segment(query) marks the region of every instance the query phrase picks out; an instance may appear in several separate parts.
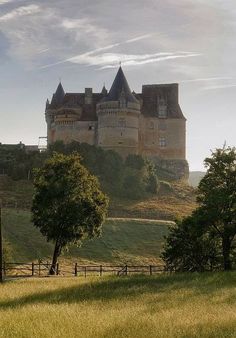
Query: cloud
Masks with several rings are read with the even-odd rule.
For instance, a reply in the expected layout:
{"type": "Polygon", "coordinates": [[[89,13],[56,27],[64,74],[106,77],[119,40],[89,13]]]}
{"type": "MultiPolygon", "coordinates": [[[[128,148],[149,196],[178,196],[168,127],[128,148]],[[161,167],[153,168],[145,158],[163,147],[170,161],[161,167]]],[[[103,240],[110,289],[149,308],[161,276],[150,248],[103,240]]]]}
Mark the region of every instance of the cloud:
{"type": "Polygon", "coordinates": [[[152,36],[154,34],[146,34],[144,35],[143,35],[130,39],[126,41],[126,43],[130,43],[138,41],[145,39],[146,39],[152,36]]]}
{"type": "Polygon", "coordinates": [[[185,58],[199,56],[202,54],[196,53],[187,52],[181,53],[172,53],[164,52],[149,54],[133,54],[111,53],[106,53],[98,54],[94,52],[90,52],[70,58],[63,62],[70,62],[78,64],[81,64],[89,66],[100,66],[100,68],[98,69],[116,68],[121,61],[123,66],[135,66],[164,61],[180,58],[185,58]]]}
{"type": "Polygon", "coordinates": [[[230,80],[234,79],[231,77],[209,77],[205,78],[198,78],[186,80],[179,81],[182,83],[200,82],[216,81],[230,80]]]}
{"type": "Polygon", "coordinates": [[[14,2],[16,0],[0,0],[0,6],[8,3],[14,2]]]}
{"type": "Polygon", "coordinates": [[[86,17],[80,19],[64,18],[62,21],[61,26],[66,30],[71,31],[74,35],[75,38],[79,38],[79,40],[81,36],[81,32],[85,35],[91,35],[95,37],[100,41],[102,39],[106,40],[108,36],[108,31],[105,29],[93,23],[91,19],[90,19],[86,17]]]}
{"type": "MultiPolygon", "coordinates": [[[[199,56],[202,54],[198,53],[180,54],[170,53],[170,55],[161,56],[159,55],[169,54],[167,53],[154,53],[156,54],[142,55],[125,55],[119,54],[113,55],[113,61],[110,57],[107,61],[113,62],[109,64],[106,64],[99,69],[115,68],[117,67],[118,61],[119,60],[121,61],[123,66],[135,66],[148,64],[153,63],[161,62],[169,60],[177,59],[182,58],[186,58],[199,56]]],[[[104,64],[106,60],[104,56],[100,56],[102,60],[104,57],[104,64]]],[[[97,65],[101,64],[99,61],[97,65]]]]}
{"type": "Polygon", "coordinates": [[[216,85],[203,87],[202,90],[213,90],[222,89],[226,89],[236,87],[236,84],[227,84],[225,85],[216,85]]]}
{"type": "MultiPolygon", "coordinates": [[[[85,53],[81,54],[71,57],[65,59],[57,62],[40,67],[42,69],[50,68],[51,67],[68,62],[79,63],[78,60],[81,60],[83,64],[88,64],[88,62],[85,62],[86,59],[91,61],[92,62],[93,55],[106,50],[112,49],[116,47],[123,45],[121,44],[126,44],[131,43],[135,41],[141,40],[150,36],[150,34],[146,34],[146,35],[139,36],[132,39],[121,42],[114,43],[109,45],[94,49],[85,53]]],[[[97,65],[97,63],[94,63],[94,65],[97,65]]]]}
{"type": "MultiPolygon", "coordinates": [[[[135,54],[113,53],[100,53],[102,52],[122,45],[129,44],[151,37],[154,34],[144,34],[146,35],[141,35],[123,42],[119,42],[95,49],[88,52],[71,57],[57,62],[40,67],[42,69],[48,68],[68,62],[90,66],[100,66],[99,69],[116,68],[121,61],[123,66],[134,66],[141,65],[158,62],[175,59],[182,58],[187,58],[191,57],[200,56],[200,53],[183,51],[171,52],[162,52],[147,54],[135,54]]],[[[66,23],[66,26],[74,29],[76,26],[78,29],[82,22],[75,21],[70,21],[66,23]]]]}
{"type": "Polygon", "coordinates": [[[17,8],[1,16],[0,17],[0,22],[5,22],[19,17],[33,14],[37,13],[40,11],[40,7],[37,5],[31,4],[33,5],[24,6],[17,8]]]}

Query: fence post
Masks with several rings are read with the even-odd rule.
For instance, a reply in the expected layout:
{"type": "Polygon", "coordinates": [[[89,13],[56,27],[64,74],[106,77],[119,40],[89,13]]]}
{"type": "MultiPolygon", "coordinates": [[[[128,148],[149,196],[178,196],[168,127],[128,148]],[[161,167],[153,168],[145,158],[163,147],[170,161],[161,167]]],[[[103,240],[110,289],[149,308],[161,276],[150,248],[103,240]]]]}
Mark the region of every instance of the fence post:
{"type": "Polygon", "coordinates": [[[102,265],[100,265],[100,276],[102,276],[102,265]]]}
{"type": "Polygon", "coordinates": [[[127,277],[128,271],[128,266],[126,264],[125,269],[125,274],[127,277]]]}
{"type": "Polygon", "coordinates": [[[86,279],[87,274],[87,270],[85,265],[84,271],[85,275],[84,275],[86,279]]]}
{"type": "Polygon", "coordinates": [[[74,271],[75,276],[76,278],[78,274],[77,263],[75,263],[75,273],[74,271]]]}
{"type": "Polygon", "coordinates": [[[32,262],[32,276],[34,276],[34,262],[32,262]]]}
{"type": "Polygon", "coordinates": [[[39,276],[41,276],[41,264],[39,260],[39,276]]]}
{"type": "Polygon", "coordinates": [[[56,266],[56,275],[59,275],[59,263],[57,263],[56,266]]]}
{"type": "Polygon", "coordinates": [[[149,269],[150,267],[150,275],[152,275],[152,265],[150,265],[149,269]]]}

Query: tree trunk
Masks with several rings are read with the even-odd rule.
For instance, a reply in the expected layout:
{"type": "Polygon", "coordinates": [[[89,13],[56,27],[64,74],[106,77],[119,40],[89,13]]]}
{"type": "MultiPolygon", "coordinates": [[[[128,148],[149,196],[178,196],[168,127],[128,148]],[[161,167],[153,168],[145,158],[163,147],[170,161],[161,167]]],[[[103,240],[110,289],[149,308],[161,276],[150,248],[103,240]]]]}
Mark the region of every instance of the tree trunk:
{"type": "Polygon", "coordinates": [[[56,241],[54,250],[52,262],[51,267],[49,273],[51,275],[55,275],[56,273],[56,266],[58,258],[61,252],[61,245],[57,242],[59,241],[56,241]]]}
{"type": "Polygon", "coordinates": [[[225,271],[230,270],[232,270],[232,264],[230,258],[231,242],[229,238],[229,237],[225,236],[227,237],[223,237],[222,241],[223,257],[224,265],[224,269],[225,271]]]}

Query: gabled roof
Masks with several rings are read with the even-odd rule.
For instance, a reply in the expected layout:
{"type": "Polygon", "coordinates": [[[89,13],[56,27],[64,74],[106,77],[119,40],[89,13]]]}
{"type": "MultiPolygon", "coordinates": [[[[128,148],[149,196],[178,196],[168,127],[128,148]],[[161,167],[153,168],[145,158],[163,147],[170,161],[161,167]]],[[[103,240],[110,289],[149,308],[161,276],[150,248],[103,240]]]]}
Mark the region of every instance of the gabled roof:
{"type": "Polygon", "coordinates": [[[119,69],[113,83],[109,92],[108,96],[103,99],[103,101],[119,101],[119,100],[121,96],[126,99],[127,102],[133,102],[138,103],[138,101],[132,93],[129,87],[128,83],[121,67],[119,67],[119,69]]]}

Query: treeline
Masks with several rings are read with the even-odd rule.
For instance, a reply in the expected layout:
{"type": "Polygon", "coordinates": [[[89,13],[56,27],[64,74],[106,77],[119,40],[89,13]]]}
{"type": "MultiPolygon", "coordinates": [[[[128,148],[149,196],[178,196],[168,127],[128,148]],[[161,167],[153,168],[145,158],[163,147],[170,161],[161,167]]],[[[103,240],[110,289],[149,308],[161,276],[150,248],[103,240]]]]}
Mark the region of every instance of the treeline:
{"type": "Polygon", "coordinates": [[[110,150],[106,151],[100,148],[83,143],[73,142],[66,145],[62,142],[58,141],[49,147],[46,152],[29,151],[24,147],[12,147],[0,145],[0,174],[6,174],[15,180],[25,179],[32,180],[33,176],[33,169],[41,167],[47,158],[51,157],[53,152],[57,152],[65,154],[70,154],[77,151],[80,155],[82,164],[94,175],[97,176],[101,184],[103,190],[110,195],[122,197],[126,197],[130,199],[138,199],[146,195],[158,193],[160,183],[158,179],[157,170],[152,162],[137,155],[130,155],[124,160],[115,152],[110,150]]]}

